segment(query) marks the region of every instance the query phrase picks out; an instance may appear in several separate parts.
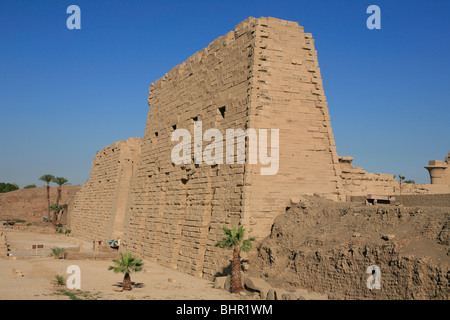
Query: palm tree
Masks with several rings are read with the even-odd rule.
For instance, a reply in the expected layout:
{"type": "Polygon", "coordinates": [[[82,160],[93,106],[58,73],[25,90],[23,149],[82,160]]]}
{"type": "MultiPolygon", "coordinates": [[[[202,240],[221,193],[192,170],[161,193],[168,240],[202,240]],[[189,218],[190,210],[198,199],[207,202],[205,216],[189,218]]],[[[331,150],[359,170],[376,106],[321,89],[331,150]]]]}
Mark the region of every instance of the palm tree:
{"type": "Polygon", "coordinates": [[[252,242],[256,238],[251,238],[244,240],[244,229],[241,225],[237,230],[234,226],[231,231],[230,229],[224,227],[223,230],[226,236],[220,241],[214,245],[217,246],[229,248],[233,248],[233,257],[231,266],[232,270],[231,279],[231,292],[235,293],[243,290],[241,279],[241,266],[240,251],[248,252],[253,248],[252,242]]]}
{"type": "Polygon", "coordinates": [[[56,259],[61,259],[59,258],[64,257],[65,252],[65,248],[55,247],[51,248],[52,251],[51,256],[52,256],[56,259]]]}
{"type": "Polygon", "coordinates": [[[115,259],[111,260],[115,263],[115,266],[109,266],[107,270],[113,270],[114,273],[124,273],[123,285],[122,283],[123,290],[129,291],[133,288],[131,286],[131,282],[130,273],[142,271],[144,263],[143,264],[142,260],[135,257],[130,253],[121,253],[121,260],[115,259]]]}
{"type": "Polygon", "coordinates": [[[57,223],[57,215],[62,209],[63,208],[59,205],[58,204],[52,203],[50,207],[49,207],[51,212],[53,212],[53,215],[52,220],[55,227],[56,227],[57,223]]]}
{"type": "Polygon", "coordinates": [[[405,176],[404,176],[400,174],[398,177],[399,177],[400,187],[400,203],[402,203],[402,183],[404,179],[405,181],[405,176]]]}
{"type": "Polygon", "coordinates": [[[47,196],[47,206],[49,217],[50,215],[50,181],[51,183],[54,179],[54,176],[49,174],[45,174],[38,179],[45,182],[46,182],[47,196]]]}
{"type": "Polygon", "coordinates": [[[57,194],[57,198],[56,203],[58,206],[60,199],[61,201],[61,196],[62,186],[66,184],[68,181],[66,178],[62,177],[54,177],[51,181],[58,185],[57,194]]]}

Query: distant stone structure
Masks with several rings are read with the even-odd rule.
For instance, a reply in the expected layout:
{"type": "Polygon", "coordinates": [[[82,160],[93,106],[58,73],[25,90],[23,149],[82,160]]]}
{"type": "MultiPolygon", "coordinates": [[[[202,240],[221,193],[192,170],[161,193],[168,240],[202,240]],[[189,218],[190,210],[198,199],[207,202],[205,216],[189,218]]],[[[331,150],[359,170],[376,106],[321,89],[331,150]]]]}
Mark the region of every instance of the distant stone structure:
{"type": "MultiPolygon", "coordinates": [[[[359,167],[355,167],[351,164],[354,158],[347,156],[345,157],[339,157],[339,161],[341,170],[342,188],[343,193],[348,197],[355,196],[361,196],[369,194],[390,195],[400,194],[400,182],[396,180],[394,175],[377,173],[369,173],[359,167]]],[[[437,183],[437,181],[444,181],[445,178],[444,171],[440,171],[443,166],[442,164],[430,166],[433,174],[438,175],[440,179],[436,179],[433,183],[433,177],[431,184],[417,184],[401,183],[401,193],[404,194],[416,195],[425,194],[439,194],[450,193],[450,183],[437,183]]],[[[435,163],[434,161],[430,161],[430,165],[435,163]]],[[[430,167],[425,167],[430,170],[430,167]]]]}
{"type": "Polygon", "coordinates": [[[102,149],[95,157],[93,164],[90,178],[77,194],[74,200],[74,209],[69,218],[71,228],[74,235],[83,238],[94,241],[95,240],[106,242],[116,238],[120,238],[123,234],[123,228],[125,224],[125,213],[127,209],[131,179],[137,167],[137,161],[139,161],[142,141],[140,138],[130,138],[125,141],[120,141],[102,149]]]}
{"type": "Polygon", "coordinates": [[[291,198],[299,195],[319,193],[332,200],[345,200],[348,195],[376,191],[391,193],[393,185],[397,183],[392,175],[370,174],[351,165],[350,158],[338,158],[313,38],[298,23],[271,18],[249,18],[236,26],[235,30],[215,40],[206,48],[195,54],[151,85],[148,101],[150,107],[143,139],[133,138],[113,144],[99,152],[94,160],[90,179],[77,195],[71,220],[72,233],[84,239],[109,241],[118,238],[122,240],[121,250],[130,251],[142,257],[185,272],[210,279],[223,272],[229,266],[229,253],[213,245],[223,237],[223,228],[243,224],[249,235],[261,239],[268,235],[275,217],[285,212],[291,198]],[[249,164],[249,142],[246,138],[246,159],[244,164],[174,164],[171,159],[171,149],[178,143],[171,140],[172,133],[178,129],[194,130],[194,124],[201,121],[204,131],[214,128],[222,132],[228,129],[279,129],[279,168],[276,175],[261,175],[260,170],[267,164],[249,164]]]}
{"type": "Polygon", "coordinates": [[[6,236],[3,232],[0,232],[0,257],[7,257],[8,255],[8,248],[6,236]]]}
{"type": "Polygon", "coordinates": [[[429,172],[431,181],[431,184],[436,185],[450,185],[450,150],[447,156],[446,155],[445,161],[435,160],[433,160],[429,161],[429,165],[425,167],[429,172]]]}

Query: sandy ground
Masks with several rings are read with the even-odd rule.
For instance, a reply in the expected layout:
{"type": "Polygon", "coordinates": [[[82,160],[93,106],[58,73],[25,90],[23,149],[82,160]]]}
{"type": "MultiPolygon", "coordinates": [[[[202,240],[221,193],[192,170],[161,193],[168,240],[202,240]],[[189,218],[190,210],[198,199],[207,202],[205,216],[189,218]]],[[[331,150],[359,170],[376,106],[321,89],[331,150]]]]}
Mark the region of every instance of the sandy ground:
{"type": "Polygon", "coordinates": [[[134,286],[133,290],[128,292],[120,292],[123,275],[114,273],[106,269],[112,264],[111,260],[71,260],[55,259],[49,256],[48,252],[40,256],[32,255],[31,244],[44,244],[47,249],[55,246],[64,247],[73,247],[83,243],[85,251],[89,251],[90,244],[64,235],[52,234],[44,234],[37,232],[20,231],[9,229],[0,229],[0,232],[5,232],[11,251],[15,256],[0,258],[0,300],[67,300],[71,297],[60,293],[58,289],[71,292],[66,286],[57,288],[53,282],[56,274],[63,275],[66,279],[71,275],[65,272],[70,265],[76,265],[80,267],[81,273],[81,291],[72,291],[78,298],[85,299],[118,300],[136,299],[143,300],[239,300],[258,299],[258,297],[249,293],[245,296],[230,293],[214,287],[211,281],[199,278],[144,260],[144,271],[130,275],[134,286]],[[17,276],[14,270],[19,270],[24,276],[17,276]]]}

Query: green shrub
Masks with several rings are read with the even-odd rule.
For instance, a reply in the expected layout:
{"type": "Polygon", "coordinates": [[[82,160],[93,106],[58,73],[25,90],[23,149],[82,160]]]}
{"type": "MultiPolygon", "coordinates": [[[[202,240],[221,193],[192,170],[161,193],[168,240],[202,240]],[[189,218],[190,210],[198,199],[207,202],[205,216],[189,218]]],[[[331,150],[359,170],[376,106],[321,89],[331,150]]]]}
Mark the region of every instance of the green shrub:
{"type": "Polygon", "coordinates": [[[59,259],[63,257],[64,257],[65,252],[65,248],[55,247],[54,247],[50,250],[52,250],[51,256],[55,257],[55,259],[59,259]]]}
{"type": "Polygon", "coordinates": [[[66,283],[66,281],[64,277],[60,275],[56,274],[58,275],[55,275],[55,280],[53,281],[56,286],[64,286],[66,283]]]}
{"type": "Polygon", "coordinates": [[[31,184],[33,185],[28,185],[23,188],[25,189],[30,189],[38,187],[35,185],[37,184],[31,184]]]}
{"type": "Polygon", "coordinates": [[[17,190],[19,189],[19,186],[17,184],[5,183],[0,183],[0,193],[5,193],[17,190]]]}

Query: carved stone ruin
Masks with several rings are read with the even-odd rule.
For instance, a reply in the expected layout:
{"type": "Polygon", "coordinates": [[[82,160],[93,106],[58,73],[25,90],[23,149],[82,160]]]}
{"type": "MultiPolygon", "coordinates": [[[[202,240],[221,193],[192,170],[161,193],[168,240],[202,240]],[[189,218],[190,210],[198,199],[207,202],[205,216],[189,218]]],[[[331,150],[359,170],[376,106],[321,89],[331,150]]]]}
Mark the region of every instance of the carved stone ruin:
{"type": "MultiPolygon", "coordinates": [[[[106,243],[114,239],[122,238],[122,249],[158,263],[195,275],[211,279],[229,266],[229,252],[213,245],[224,236],[223,227],[244,225],[248,235],[260,240],[269,235],[274,218],[285,212],[291,198],[301,195],[318,193],[332,200],[345,200],[347,196],[397,192],[399,184],[392,175],[372,174],[351,165],[352,157],[338,158],[313,37],[296,23],[272,18],[249,18],[236,26],[234,30],[219,38],[168,72],[165,76],[151,84],[148,101],[150,107],[143,139],[135,138],[117,142],[98,152],[93,163],[90,179],[77,194],[70,222],[73,235],[90,241],[101,240],[106,243]],[[243,130],[279,129],[279,167],[276,175],[261,175],[261,169],[268,167],[260,161],[255,164],[249,163],[249,139],[245,140],[245,163],[219,164],[196,163],[176,165],[172,162],[171,151],[177,143],[171,140],[172,134],[176,129],[185,129],[193,134],[195,125],[201,122],[203,132],[214,128],[225,134],[226,129],[243,130]]],[[[402,192],[430,192],[431,188],[415,185],[402,192]]],[[[450,188],[439,189],[441,192],[450,192],[450,188]]],[[[196,150],[193,142],[190,150],[196,150]]]]}

